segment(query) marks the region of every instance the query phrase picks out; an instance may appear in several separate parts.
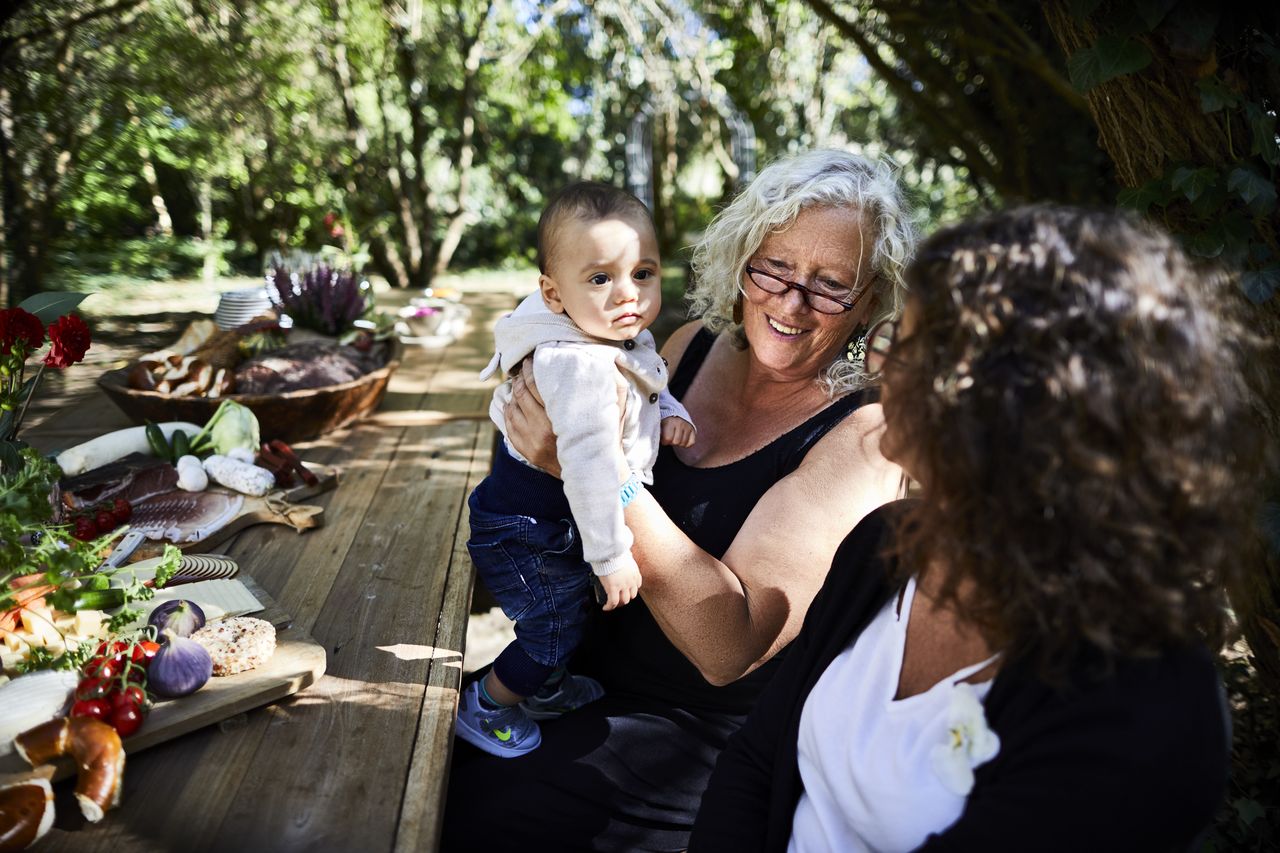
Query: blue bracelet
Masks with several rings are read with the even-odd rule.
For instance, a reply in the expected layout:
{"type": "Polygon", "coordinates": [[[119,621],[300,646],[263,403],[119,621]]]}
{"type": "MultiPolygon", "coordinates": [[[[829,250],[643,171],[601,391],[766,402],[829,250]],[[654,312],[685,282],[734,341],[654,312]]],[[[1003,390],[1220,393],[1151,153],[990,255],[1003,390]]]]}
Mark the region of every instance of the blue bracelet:
{"type": "Polygon", "coordinates": [[[637,496],[642,489],[642,485],[634,473],[620,486],[620,497],[621,503],[624,508],[637,496]]]}

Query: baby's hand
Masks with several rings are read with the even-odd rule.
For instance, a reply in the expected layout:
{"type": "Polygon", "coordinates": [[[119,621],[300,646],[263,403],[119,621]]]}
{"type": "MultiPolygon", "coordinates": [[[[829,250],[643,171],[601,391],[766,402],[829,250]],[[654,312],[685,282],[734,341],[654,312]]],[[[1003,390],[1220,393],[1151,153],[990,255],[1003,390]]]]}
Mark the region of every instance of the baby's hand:
{"type": "Polygon", "coordinates": [[[661,421],[661,444],[688,447],[694,445],[695,435],[695,430],[692,424],[677,416],[668,416],[661,421]]]}
{"type": "Polygon", "coordinates": [[[638,568],[632,566],[598,578],[607,596],[607,600],[603,606],[603,611],[609,611],[627,604],[638,596],[638,591],[641,585],[641,576],[638,568]]]}

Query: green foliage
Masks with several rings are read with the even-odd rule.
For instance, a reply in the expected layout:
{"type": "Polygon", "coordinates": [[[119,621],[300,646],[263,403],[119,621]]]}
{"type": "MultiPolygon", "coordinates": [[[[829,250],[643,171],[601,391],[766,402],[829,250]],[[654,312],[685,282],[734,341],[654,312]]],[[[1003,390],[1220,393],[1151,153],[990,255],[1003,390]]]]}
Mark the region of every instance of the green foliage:
{"type": "Polygon", "coordinates": [[[235,246],[228,239],[208,242],[196,238],[156,236],[115,241],[106,241],[99,238],[68,240],[59,243],[55,252],[49,282],[51,286],[66,288],[78,286],[86,276],[106,276],[161,280],[199,277],[206,257],[212,254],[217,261],[215,269],[220,275],[231,271],[226,258],[235,246]]]}
{"type": "Polygon", "coordinates": [[[1069,58],[1067,65],[1072,84],[1082,92],[1121,75],[1137,72],[1149,65],[1153,57],[1148,48],[1136,40],[1115,35],[1103,35],[1092,46],[1079,50],[1069,58]]]}
{"type": "Polygon", "coordinates": [[[1274,699],[1263,690],[1255,672],[1245,657],[1233,655],[1223,662],[1223,675],[1233,722],[1233,759],[1229,789],[1212,831],[1202,848],[1203,853],[1222,851],[1261,851],[1274,849],[1280,838],[1280,745],[1275,734],[1280,730],[1280,714],[1274,699]]]}

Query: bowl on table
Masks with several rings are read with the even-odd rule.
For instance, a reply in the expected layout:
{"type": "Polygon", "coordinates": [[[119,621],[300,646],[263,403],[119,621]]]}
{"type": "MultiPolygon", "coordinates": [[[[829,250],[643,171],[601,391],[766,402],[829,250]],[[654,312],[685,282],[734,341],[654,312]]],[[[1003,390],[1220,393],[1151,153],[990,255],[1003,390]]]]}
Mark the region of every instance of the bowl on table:
{"type": "Polygon", "coordinates": [[[383,399],[391,376],[399,365],[403,354],[403,347],[397,339],[386,342],[386,361],[382,366],[352,381],[323,387],[272,394],[230,394],[223,397],[184,397],[131,388],[128,383],[129,367],[108,371],[98,379],[98,385],[113,403],[135,422],[187,421],[201,425],[208,420],[224,399],[231,399],[253,411],[258,420],[263,440],[278,439],[291,442],[312,438],[339,428],[374,411],[383,399]]]}

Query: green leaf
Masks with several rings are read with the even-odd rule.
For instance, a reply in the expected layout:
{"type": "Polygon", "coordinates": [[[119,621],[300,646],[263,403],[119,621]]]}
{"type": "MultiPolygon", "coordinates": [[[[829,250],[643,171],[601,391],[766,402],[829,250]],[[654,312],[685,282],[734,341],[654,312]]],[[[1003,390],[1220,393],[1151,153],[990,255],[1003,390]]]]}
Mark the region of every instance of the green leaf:
{"type": "Polygon", "coordinates": [[[0,470],[7,475],[12,475],[23,467],[24,461],[20,453],[21,445],[12,441],[0,441],[0,470]]]}
{"type": "Polygon", "coordinates": [[[1276,290],[1280,288],[1280,265],[1273,265],[1259,270],[1248,270],[1241,276],[1240,285],[1248,298],[1255,304],[1261,304],[1271,299],[1276,290]]]}
{"type": "Polygon", "coordinates": [[[1206,231],[1190,236],[1187,242],[1187,248],[1189,252],[1197,256],[1210,259],[1218,257],[1225,247],[1225,242],[1221,234],[1214,231],[1206,231]]]}
{"type": "Polygon", "coordinates": [[[1080,92],[1085,92],[1100,84],[1116,77],[1144,69],[1152,60],[1152,53],[1138,41],[1113,35],[1106,35],[1099,38],[1094,46],[1077,51],[1068,61],[1068,71],[1071,82],[1080,92]]]}
{"type": "Polygon", "coordinates": [[[1228,107],[1235,108],[1240,104],[1240,98],[1238,94],[1229,88],[1220,80],[1213,76],[1207,76],[1199,79],[1197,83],[1202,113],[1213,113],[1228,107]]]}
{"type": "Polygon", "coordinates": [[[1172,189],[1183,193],[1188,200],[1193,202],[1218,179],[1217,173],[1211,168],[1200,168],[1182,167],[1174,171],[1171,182],[1172,189]]]}
{"type": "Polygon", "coordinates": [[[1276,185],[1252,168],[1244,164],[1230,172],[1227,185],[1229,190],[1238,194],[1240,198],[1246,202],[1253,213],[1258,216],[1265,216],[1275,209],[1277,198],[1276,185]]]}
{"type": "Polygon", "coordinates": [[[1237,799],[1233,803],[1238,815],[1240,821],[1247,827],[1251,825],[1255,820],[1265,814],[1265,808],[1255,800],[1251,799],[1237,799]]]}
{"type": "Polygon", "coordinates": [[[1135,188],[1127,188],[1120,191],[1117,197],[1117,204],[1145,214],[1153,204],[1164,206],[1170,199],[1170,189],[1164,179],[1155,179],[1135,188]]]}
{"type": "Polygon", "coordinates": [[[1135,0],[1134,5],[1138,13],[1149,30],[1153,30],[1163,21],[1170,10],[1177,4],[1178,0],[1135,0]]]}
{"type": "Polygon", "coordinates": [[[1177,14],[1166,22],[1165,39],[1172,46],[1176,45],[1179,51],[1186,55],[1208,55],[1221,15],[1219,4],[1203,2],[1182,3],[1177,14]]]}
{"type": "Polygon", "coordinates": [[[1273,166],[1280,165],[1280,147],[1277,143],[1276,134],[1276,116],[1263,110],[1258,104],[1251,102],[1246,105],[1246,110],[1251,130],[1251,154],[1261,157],[1268,164],[1273,166]]]}
{"type": "Polygon", "coordinates": [[[25,300],[17,306],[35,315],[46,325],[76,308],[88,295],[84,293],[66,292],[44,292],[35,294],[25,300]]]}

